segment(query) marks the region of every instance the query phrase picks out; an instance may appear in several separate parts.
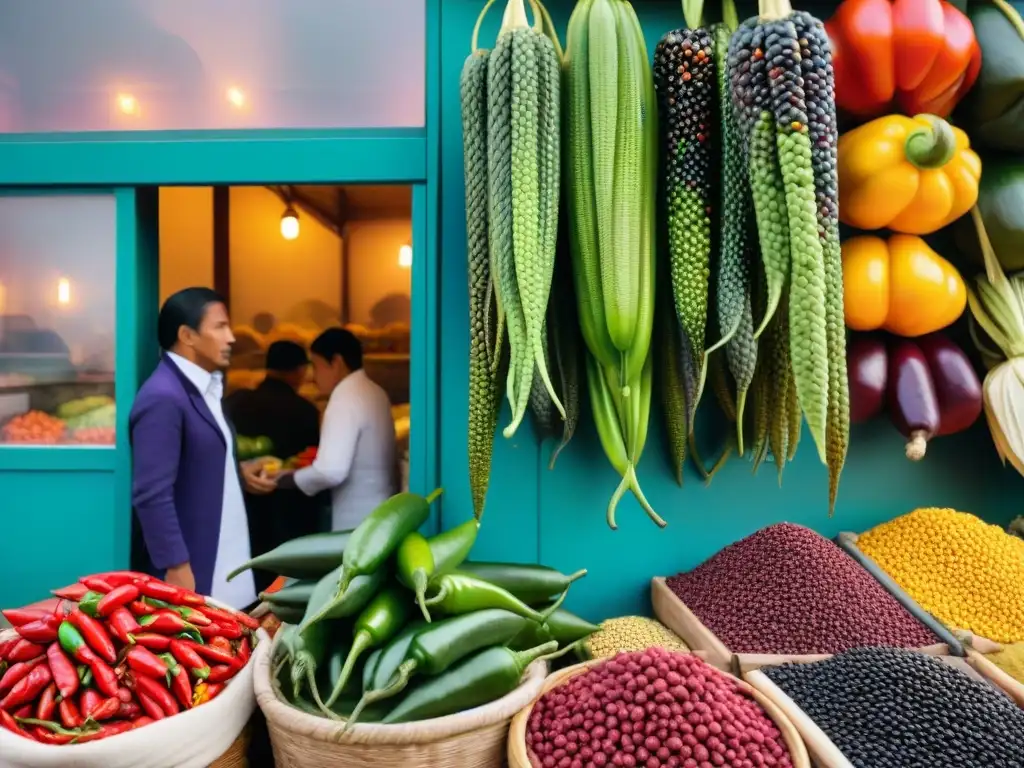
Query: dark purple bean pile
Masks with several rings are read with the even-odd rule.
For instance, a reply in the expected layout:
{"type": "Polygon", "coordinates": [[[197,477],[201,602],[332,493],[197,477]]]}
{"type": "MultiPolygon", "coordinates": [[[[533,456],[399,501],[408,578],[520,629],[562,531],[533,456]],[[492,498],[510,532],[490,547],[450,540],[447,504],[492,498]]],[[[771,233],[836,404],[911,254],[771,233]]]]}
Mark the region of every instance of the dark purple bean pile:
{"type": "Polygon", "coordinates": [[[812,654],[836,653],[858,647],[878,645],[914,648],[941,642],[929,629],[920,623],[867,572],[833,542],[802,526],[783,522],[765,528],[725,548],[693,570],[667,579],[667,585],[733,653],[812,654]]]}
{"type": "Polygon", "coordinates": [[[652,648],[638,652],[625,652],[574,677],[544,694],[533,707],[529,718],[526,737],[533,768],[593,768],[603,766],[633,768],[792,768],[793,762],[780,731],[757,702],[731,678],[692,655],[652,648]]]}
{"type": "Polygon", "coordinates": [[[807,664],[787,664],[761,670],[813,720],[856,768],[1024,768],[1024,711],[1000,692],[933,657],[899,648],[862,648],[842,653],[828,660],[807,664]]]}

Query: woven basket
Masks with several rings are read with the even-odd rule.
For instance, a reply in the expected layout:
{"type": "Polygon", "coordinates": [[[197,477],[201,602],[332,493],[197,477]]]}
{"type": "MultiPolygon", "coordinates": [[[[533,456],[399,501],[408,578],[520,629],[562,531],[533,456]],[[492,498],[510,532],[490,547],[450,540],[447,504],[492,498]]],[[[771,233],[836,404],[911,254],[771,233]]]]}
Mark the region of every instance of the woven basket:
{"type": "Polygon", "coordinates": [[[227,751],[211,764],[209,768],[249,768],[248,752],[252,737],[251,726],[247,725],[242,732],[227,751]]]}
{"type": "Polygon", "coordinates": [[[510,694],[489,704],[450,716],[400,725],[356,724],[343,733],[344,723],[305,713],[277,698],[271,678],[272,645],[266,642],[256,649],[255,688],[257,702],[266,717],[277,768],[429,768],[501,768],[504,764],[505,745],[510,723],[515,714],[539,695],[547,670],[546,662],[536,662],[529,667],[520,686],[510,694]]]}
{"type": "MultiPolygon", "coordinates": [[[[526,729],[534,705],[541,695],[593,667],[606,663],[609,659],[598,659],[571,666],[552,674],[546,679],[538,696],[513,719],[509,734],[507,749],[508,768],[532,768],[529,749],[526,745],[526,729]]],[[[733,678],[741,690],[753,698],[765,711],[780,731],[791,757],[793,768],[810,768],[811,764],[806,748],[797,730],[781,710],[770,700],[744,681],[733,678]]]]}

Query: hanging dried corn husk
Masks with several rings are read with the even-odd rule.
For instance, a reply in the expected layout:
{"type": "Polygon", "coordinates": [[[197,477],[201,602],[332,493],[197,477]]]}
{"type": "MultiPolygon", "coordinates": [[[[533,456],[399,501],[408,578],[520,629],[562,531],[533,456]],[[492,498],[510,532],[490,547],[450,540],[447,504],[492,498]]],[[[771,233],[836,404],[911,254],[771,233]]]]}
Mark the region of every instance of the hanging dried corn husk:
{"type": "Polygon", "coordinates": [[[983,384],[985,414],[995,446],[1004,465],[1007,461],[1024,476],[1024,272],[1008,278],[997,261],[979,211],[976,205],[971,211],[984,258],[985,273],[976,278],[974,290],[968,285],[968,302],[972,318],[972,336],[989,369],[983,384]],[[975,331],[979,326],[998,349],[984,342],[975,331]]]}

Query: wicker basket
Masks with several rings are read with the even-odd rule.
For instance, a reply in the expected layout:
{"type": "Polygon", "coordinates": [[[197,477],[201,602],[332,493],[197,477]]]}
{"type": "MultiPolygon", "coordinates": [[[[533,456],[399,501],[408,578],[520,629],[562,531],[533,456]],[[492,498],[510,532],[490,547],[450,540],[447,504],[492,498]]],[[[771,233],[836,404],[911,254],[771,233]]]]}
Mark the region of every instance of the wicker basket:
{"type": "Polygon", "coordinates": [[[256,650],[255,687],[257,702],[266,717],[277,768],[335,768],[502,768],[509,725],[514,715],[539,695],[547,670],[546,662],[535,662],[528,669],[520,686],[510,694],[489,704],[450,716],[400,725],[356,724],[343,734],[344,723],[305,713],[277,698],[271,678],[272,645],[266,642],[256,650]]]}
{"type": "MultiPolygon", "coordinates": [[[[608,659],[598,659],[571,666],[552,674],[545,680],[540,693],[531,703],[516,715],[509,731],[507,754],[509,768],[532,768],[529,751],[526,745],[526,731],[531,712],[536,701],[543,694],[593,667],[606,663],[608,659]]],[[[793,768],[811,768],[810,758],[798,731],[782,711],[769,699],[744,681],[737,679],[734,681],[761,706],[779,729],[791,756],[793,768]]]]}
{"type": "Polygon", "coordinates": [[[251,726],[247,725],[228,750],[210,765],[210,768],[249,768],[248,752],[252,737],[251,726]]]}

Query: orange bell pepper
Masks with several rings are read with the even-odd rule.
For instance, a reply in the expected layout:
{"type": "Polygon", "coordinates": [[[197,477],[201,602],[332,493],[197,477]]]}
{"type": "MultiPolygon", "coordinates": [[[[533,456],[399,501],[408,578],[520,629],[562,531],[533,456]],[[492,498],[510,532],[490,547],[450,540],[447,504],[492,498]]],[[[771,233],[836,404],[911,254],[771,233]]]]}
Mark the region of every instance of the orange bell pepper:
{"type": "Polygon", "coordinates": [[[981,66],[981,51],[968,18],[951,4],[942,0],[845,0],[824,26],[832,44],[837,106],[843,111],[859,117],[874,117],[897,109],[908,115],[929,113],[947,117],[977,79],[981,66]]]}
{"type": "Polygon", "coordinates": [[[842,135],[838,143],[838,170],[841,204],[839,214],[842,223],[865,230],[886,228],[900,233],[922,235],[932,233],[965,215],[978,199],[982,162],[970,147],[967,134],[934,115],[919,115],[913,118],[900,115],[887,115],[860,126],[842,135]]]}
{"type": "Polygon", "coordinates": [[[848,327],[857,331],[884,330],[902,337],[918,337],[947,327],[960,317],[967,304],[966,286],[954,266],[933,250],[919,237],[908,235],[893,235],[887,240],[873,236],[858,236],[842,242],[845,320],[848,327]]]}

